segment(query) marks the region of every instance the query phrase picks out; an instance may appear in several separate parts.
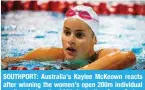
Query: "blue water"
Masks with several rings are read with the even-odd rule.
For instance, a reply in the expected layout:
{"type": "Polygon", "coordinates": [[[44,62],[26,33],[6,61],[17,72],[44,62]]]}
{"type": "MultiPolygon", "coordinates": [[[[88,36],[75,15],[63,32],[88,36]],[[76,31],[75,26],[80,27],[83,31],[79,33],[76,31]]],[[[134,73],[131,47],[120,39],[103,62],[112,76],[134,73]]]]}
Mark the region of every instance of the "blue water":
{"type": "MultiPolygon", "coordinates": [[[[1,39],[2,49],[1,47],[2,58],[7,57],[14,57],[23,55],[28,52],[37,48],[44,47],[62,47],[60,38],[62,27],[62,23],[64,16],[64,15],[60,13],[48,12],[40,11],[42,12],[22,11],[12,11],[14,12],[9,12],[2,15],[1,18],[1,39]]],[[[98,50],[102,48],[118,48],[122,50],[122,51],[126,51],[128,50],[132,51],[136,54],[137,60],[137,64],[132,67],[129,68],[132,69],[143,69],[145,65],[145,17],[143,16],[125,16],[114,15],[110,16],[101,16],[99,17],[100,21],[100,29],[96,32],[98,32],[98,38],[97,36],[98,41],[97,45],[94,46],[95,50],[98,50]]],[[[19,63],[13,64],[8,65],[10,66],[14,66],[12,65],[19,66],[25,66],[31,69],[36,66],[40,66],[39,67],[48,65],[52,65],[52,62],[48,62],[28,61],[24,61],[19,63]]],[[[53,65],[54,65],[58,68],[59,65],[57,61],[56,65],[53,61],[53,65]]]]}

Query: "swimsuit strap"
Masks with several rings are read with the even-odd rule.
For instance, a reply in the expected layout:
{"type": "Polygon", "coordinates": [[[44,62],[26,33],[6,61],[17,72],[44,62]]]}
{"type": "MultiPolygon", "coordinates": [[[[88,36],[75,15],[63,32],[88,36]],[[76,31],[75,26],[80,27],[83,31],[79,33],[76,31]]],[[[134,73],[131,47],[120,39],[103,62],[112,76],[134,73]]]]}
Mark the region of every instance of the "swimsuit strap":
{"type": "Polygon", "coordinates": [[[101,49],[97,51],[90,57],[89,56],[88,63],[91,63],[98,59],[99,53],[104,49],[101,49]]]}

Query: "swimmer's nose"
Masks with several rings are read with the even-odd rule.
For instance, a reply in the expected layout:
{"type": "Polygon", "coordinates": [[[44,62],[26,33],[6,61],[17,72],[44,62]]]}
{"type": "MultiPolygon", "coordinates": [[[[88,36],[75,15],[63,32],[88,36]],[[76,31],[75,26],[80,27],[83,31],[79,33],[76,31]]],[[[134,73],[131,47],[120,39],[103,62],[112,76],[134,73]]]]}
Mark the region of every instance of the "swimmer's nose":
{"type": "Polygon", "coordinates": [[[68,43],[71,45],[71,44],[75,44],[75,37],[72,33],[69,37],[68,43]]]}

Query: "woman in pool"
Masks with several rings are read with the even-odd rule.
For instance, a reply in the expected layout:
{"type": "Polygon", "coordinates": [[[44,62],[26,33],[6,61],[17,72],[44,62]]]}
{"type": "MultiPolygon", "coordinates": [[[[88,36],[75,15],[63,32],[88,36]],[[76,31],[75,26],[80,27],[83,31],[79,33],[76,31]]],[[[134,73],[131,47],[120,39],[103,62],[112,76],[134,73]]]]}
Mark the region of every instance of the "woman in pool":
{"type": "Polygon", "coordinates": [[[41,60],[39,61],[49,60],[88,60],[89,64],[83,67],[79,68],[81,70],[94,70],[113,69],[123,69],[131,66],[136,62],[136,58],[134,54],[135,53],[129,52],[131,51],[123,52],[117,49],[103,49],[96,51],[94,51],[94,46],[97,42],[97,31],[99,26],[99,22],[97,14],[95,13],[91,7],[84,6],[80,5],[82,6],[77,6],[67,11],[66,14],[63,27],[62,36],[62,42],[63,48],[42,48],[34,50],[24,55],[25,56],[18,57],[4,58],[2,61],[2,62],[5,66],[6,64],[23,60],[41,60]]]}

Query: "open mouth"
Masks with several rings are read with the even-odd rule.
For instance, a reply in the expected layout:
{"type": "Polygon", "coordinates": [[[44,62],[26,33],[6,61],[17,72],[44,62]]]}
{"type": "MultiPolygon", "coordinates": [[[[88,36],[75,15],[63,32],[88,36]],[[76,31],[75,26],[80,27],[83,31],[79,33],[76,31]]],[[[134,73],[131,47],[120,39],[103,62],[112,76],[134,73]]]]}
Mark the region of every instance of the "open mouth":
{"type": "Polygon", "coordinates": [[[69,47],[67,48],[65,49],[72,52],[77,52],[75,51],[77,50],[71,47],[69,47]]]}

